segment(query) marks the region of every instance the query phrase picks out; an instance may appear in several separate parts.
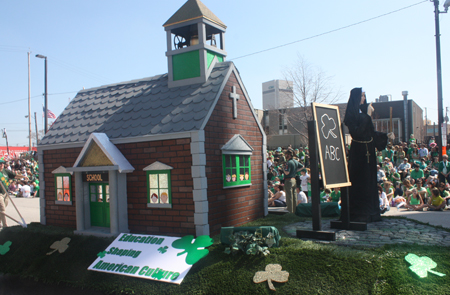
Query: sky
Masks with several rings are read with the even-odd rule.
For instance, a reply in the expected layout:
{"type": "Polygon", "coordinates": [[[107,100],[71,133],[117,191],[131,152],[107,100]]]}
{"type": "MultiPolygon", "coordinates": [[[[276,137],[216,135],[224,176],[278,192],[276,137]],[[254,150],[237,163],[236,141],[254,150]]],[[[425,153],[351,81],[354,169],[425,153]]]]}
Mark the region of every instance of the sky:
{"type": "MultiPolygon", "coordinates": [[[[330,85],[340,96],[339,103],[347,102],[351,88],[364,87],[369,102],[382,95],[391,95],[393,100],[402,100],[402,91],[408,91],[408,97],[417,103],[432,122],[437,122],[437,85],[434,4],[427,0],[381,0],[375,1],[359,0],[321,1],[299,0],[229,0],[225,1],[203,0],[204,4],[227,26],[225,41],[226,59],[235,63],[254,107],[262,109],[262,83],[275,79],[283,79],[285,71],[297,61],[299,56],[331,78],[330,85]]],[[[0,1],[0,102],[3,112],[0,118],[0,129],[6,128],[10,146],[28,146],[28,137],[28,52],[30,52],[30,65],[32,130],[35,130],[34,117],[35,111],[39,129],[43,129],[42,108],[44,101],[44,60],[34,57],[37,53],[48,57],[48,108],[58,116],[79,90],[167,73],[166,34],[162,25],[187,1],[183,0],[132,0],[128,1],[104,0],[59,1],[55,0],[0,1]]],[[[450,107],[450,89],[446,84],[450,77],[450,13],[440,15],[444,117],[446,107],[450,107]]],[[[0,146],[6,145],[6,140],[0,137],[0,146]]],[[[441,12],[445,1],[440,0],[441,12]]]]}

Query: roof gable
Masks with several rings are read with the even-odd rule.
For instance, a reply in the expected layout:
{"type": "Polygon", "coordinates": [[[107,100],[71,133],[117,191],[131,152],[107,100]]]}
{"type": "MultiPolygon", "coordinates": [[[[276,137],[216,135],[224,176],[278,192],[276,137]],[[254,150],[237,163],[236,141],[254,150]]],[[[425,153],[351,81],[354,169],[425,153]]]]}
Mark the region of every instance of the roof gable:
{"type": "Polygon", "coordinates": [[[92,133],[84,146],[77,159],[73,167],[84,167],[107,166],[117,166],[120,173],[124,173],[134,171],[133,167],[118,149],[114,144],[112,144],[106,134],[98,133],[92,133]]]}
{"type": "Polygon", "coordinates": [[[171,170],[174,168],[170,166],[162,163],[158,161],[157,161],[149,165],[142,170],[144,171],[148,171],[165,170],[171,170]]]}
{"type": "Polygon", "coordinates": [[[240,134],[235,134],[221,149],[224,155],[225,154],[251,154],[254,150],[250,145],[240,134]]]}
{"type": "Polygon", "coordinates": [[[226,25],[212,12],[199,0],[188,0],[181,8],[170,17],[168,21],[163,25],[164,27],[200,18],[204,18],[209,20],[226,29],[226,25]]]}

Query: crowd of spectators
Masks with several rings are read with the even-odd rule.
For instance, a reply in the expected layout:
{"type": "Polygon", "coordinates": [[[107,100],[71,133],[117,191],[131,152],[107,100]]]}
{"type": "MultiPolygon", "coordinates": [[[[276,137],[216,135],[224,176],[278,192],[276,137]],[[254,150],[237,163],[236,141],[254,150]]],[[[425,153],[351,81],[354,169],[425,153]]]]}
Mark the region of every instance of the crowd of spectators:
{"type": "Polygon", "coordinates": [[[39,197],[38,162],[34,159],[33,154],[23,153],[19,157],[12,159],[1,159],[0,164],[0,169],[8,178],[7,182],[9,194],[17,197],[30,198],[39,197]]]}
{"type": "MultiPolygon", "coordinates": [[[[427,210],[431,211],[436,210],[440,211],[450,209],[450,163],[448,159],[450,152],[450,145],[447,146],[447,154],[442,155],[442,161],[438,161],[440,150],[433,138],[427,143],[418,144],[412,135],[409,142],[401,142],[397,144],[388,144],[385,150],[377,151],[377,178],[380,206],[380,212],[384,213],[392,207],[418,211],[427,210]]],[[[286,148],[279,147],[275,150],[267,152],[269,206],[286,207],[286,195],[283,189],[285,180],[286,153],[292,153],[294,159],[298,164],[295,180],[297,188],[297,204],[311,202],[311,183],[309,167],[309,154],[308,147],[295,149],[290,146],[286,148]]],[[[335,202],[340,203],[340,189],[323,189],[319,174],[320,192],[320,202],[335,202]]]]}

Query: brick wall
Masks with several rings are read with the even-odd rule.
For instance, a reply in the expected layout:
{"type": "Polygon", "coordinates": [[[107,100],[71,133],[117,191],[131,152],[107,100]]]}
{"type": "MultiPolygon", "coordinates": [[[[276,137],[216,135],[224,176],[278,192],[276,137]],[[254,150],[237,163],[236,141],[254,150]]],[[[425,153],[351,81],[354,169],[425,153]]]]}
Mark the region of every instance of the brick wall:
{"type": "Polygon", "coordinates": [[[142,233],[179,236],[188,234],[195,235],[194,217],[193,184],[191,173],[192,159],[190,151],[190,139],[177,139],[171,140],[124,144],[117,145],[118,148],[128,160],[135,169],[134,173],[127,174],[128,216],[130,231],[142,233]],[[154,208],[147,208],[147,190],[146,173],[143,169],[156,161],[161,162],[172,167],[171,173],[172,195],[172,209],[154,208]]]}
{"type": "MultiPolygon", "coordinates": [[[[127,174],[128,217],[130,231],[149,234],[180,235],[195,234],[194,217],[194,205],[192,193],[193,185],[191,174],[192,159],[190,151],[190,139],[170,140],[116,145],[136,171],[127,174]],[[154,208],[147,208],[147,190],[146,173],[143,169],[157,160],[172,167],[171,173],[172,189],[172,209],[154,208]]],[[[64,205],[55,205],[55,190],[54,175],[50,172],[61,166],[72,167],[81,151],[81,147],[77,149],[65,149],[44,151],[45,183],[45,191],[47,224],[66,227],[76,228],[76,213],[75,209],[76,195],[72,206],[64,205]]],[[[72,192],[75,196],[75,177],[72,177],[72,192]]]]}
{"type": "Polygon", "coordinates": [[[209,222],[211,235],[218,234],[221,227],[230,226],[239,226],[264,216],[263,205],[263,199],[264,195],[263,186],[262,153],[263,137],[251,112],[250,107],[245,98],[242,90],[236,80],[236,76],[232,73],[224,89],[208,123],[205,128],[206,174],[208,182],[209,222]],[[251,158],[251,169],[252,185],[248,187],[244,187],[223,189],[222,154],[220,148],[236,134],[240,134],[251,145],[254,150],[251,158]],[[228,97],[232,90],[232,86],[236,86],[236,92],[241,96],[237,103],[237,119],[233,119],[233,109],[232,100],[228,97]]]}
{"type": "Polygon", "coordinates": [[[46,223],[48,225],[67,227],[75,229],[76,227],[76,209],[75,201],[76,203],[75,188],[75,177],[72,177],[71,183],[72,187],[72,197],[73,201],[72,205],[55,205],[56,198],[55,193],[55,175],[51,172],[61,166],[68,168],[73,166],[82,148],[68,148],[70,149],[50,150],[44,150],[44,164],[45,174],[44,179],[45,183],[46,223]]]}

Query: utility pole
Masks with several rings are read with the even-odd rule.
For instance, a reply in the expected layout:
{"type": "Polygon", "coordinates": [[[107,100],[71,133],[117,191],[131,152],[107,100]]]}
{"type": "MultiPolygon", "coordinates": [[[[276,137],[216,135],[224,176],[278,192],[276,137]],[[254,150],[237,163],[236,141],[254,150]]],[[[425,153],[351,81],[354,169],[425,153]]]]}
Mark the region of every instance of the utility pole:
{"type": "Polygon", "coordinates": [[[31,52],[26,53],[28,54],[28,114],[29,140],[29,151],[32,151],[32,145],[31,126],[31,87],[30,68],[30,54],[31,52]]]}
{"type": "Polygon", "coordinates": [[[7,139],[6,140],[7,152],[8,158],[9,156],[9,146],[7,137],[6,128],[5,128],[1,131],[3,131],[3,138],[7,139]]]}
{"type": "MultiPolygon", "coordinates": [[[[436,40],[436,53],[437,75],[437,82],[438,104],[438,132],[439,136],[437,142],[437,143],[440,148],[439,157],[439,161],[442,161],[442,156],[445,149],[446,143],[443,142],[443,136],[442,132],[444,128],[443,115],[443,103],[442,84],[441,61],[440,35],[439,20],[439,14],[443,12],[439,12],[439,0],[430,0],[434,3],[435,9],[435,26],[436,36],[435,34],[436,40]]],[[[448,6],[445,11],[447,13],[448,6]]]]}
{"type": "Polygon", "coordinates": [[[48,129],[48,99],[47,80],[47,56],[44,56],[40,54],[37,54],[36,57],[39,58],[44,59],[44,67],[45,75],[44,79],[45,87],[45,94],[44,92],[45,97],[44,116],[44,130],[45,134],[47,133],[48,129]]]}
{"type": "Polygon", "coordinates": [[[425,133],[425,136],[428,140],[428,126],[427,113],[427,109],[425,106],[425,112],[426,122],[425,127],[426,125],[425,131],[426,129],[425,133]]]}
{"type": "Polygon", "coordinates": [[[36,148],[37,146],[39,141],[38,130],[37,119],[36,112],[34,112],[35,121],[36,137],[36,148]]]}

